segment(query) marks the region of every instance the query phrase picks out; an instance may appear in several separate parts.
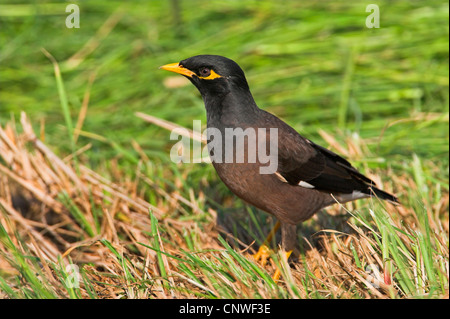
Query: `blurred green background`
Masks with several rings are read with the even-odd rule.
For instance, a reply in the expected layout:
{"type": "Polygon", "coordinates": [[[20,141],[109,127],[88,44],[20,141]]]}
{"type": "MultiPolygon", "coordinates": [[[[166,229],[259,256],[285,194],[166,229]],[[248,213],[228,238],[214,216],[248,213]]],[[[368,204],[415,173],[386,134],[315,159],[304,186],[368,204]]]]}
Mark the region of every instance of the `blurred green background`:
{"type": "Polygon", "coordinates": [[[52,63],[40,48],[47,50],[59,63],[73,123],[77,120],[85,94],[89,91],[89,102],[77,148],[92,142],[92,147],[84,154],[94,167],[111,158],[136,153],[130,142],[136,140],[153,162],[169,162],[169,150],[174,141],[170,141],[168,132],[135,116],[134,112],[142,112],[192,128],[192,120],[199,119],[206,125],[206,117],[202,100],[194,87],[180,82],[167,82],[173,75],[157,69],[160,65],[175,62],[197,54],[216,54],[226,56],[238,62],[246,73],[253,94],[260,107],[282,118],[304,135],[321,144],[325,143],[317,132],[322,128],[340,141],[357,132],[367,143],[376,166],[401,165],[402,161],[411,161],[412,153],[439,166],[439,178],[448,179],[448,61],[448,1],[375,1],[380,9],[380,28],[366,28],[366,6],[374,2],[354,1],[132,1],[93,1],[63,2],[33,1],[9,2],[2,0],[0,12],[0,123],[4,124],[12,118],[19,118],[20,111],[28,112],[36,131],[45,123],[45,140],[59,153],[67,155],[71,150],[52,63]],[[66,29],[66,4],[77,3],[80,9],[80,28],[66,29]]]}

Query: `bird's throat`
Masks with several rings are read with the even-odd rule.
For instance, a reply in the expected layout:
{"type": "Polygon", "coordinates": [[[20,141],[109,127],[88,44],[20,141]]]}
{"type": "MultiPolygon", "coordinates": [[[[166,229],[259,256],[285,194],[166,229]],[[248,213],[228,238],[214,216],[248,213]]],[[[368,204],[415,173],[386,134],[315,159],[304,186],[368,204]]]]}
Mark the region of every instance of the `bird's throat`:
{"type": "Polygon", "coordinates": [[[255,113],[259,111],[259,109],[254,100],[249,90],[245,91],[240,91],[230,92],[224,95],[211,97],[207,96],[203,97],[207,114],[207,118],[208,126],[229,126],[234,127],[239,126],[239,123],[247,122],[252,119],[255,113]]]}

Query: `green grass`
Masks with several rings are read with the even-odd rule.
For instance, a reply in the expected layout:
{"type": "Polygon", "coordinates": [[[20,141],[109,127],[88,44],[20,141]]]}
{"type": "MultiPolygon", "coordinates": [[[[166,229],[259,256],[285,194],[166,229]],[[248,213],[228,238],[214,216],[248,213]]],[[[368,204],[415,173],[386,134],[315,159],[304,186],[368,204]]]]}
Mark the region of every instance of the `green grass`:
{"type": "MultiPolygon", "coordinates": [[[[81,29],[64,28],[65,10],[59,15],[39,15],[39,4],[29,4],[27,13],[16,18],[6,14],[2,18],[2,86],[0,118],[3,123],[20,109],[27,111],[38,122],[44,119],[48,127],[46,136],[51,144],[70,152],[70,144],[60,137],[72,136],[70,120],[67,115],[67,103],[70,108],[73,122],[79,111],[91,74],[97,74],[91,89],[88,114],[83,127],[84,131],[101,135],[123,147],[129,147],[129,136],[133,136],[146,150],[155,151],[163,160],[166,154],[161,151],[167,140],[166,132],[147,125],[133,115],[134,111],[142,111],[190,127],[194,118],[205,120],[203,104],[191,86],[175,89],[164,88],[162,81],[169,76],[157,69],[160,65],[202,53],[213,53],[228,56],[238,61],[247,73],[252,90],[260,106],[281,116],[296,128],[312,138],[318,139],[317,126],[331,131],[336,127],[358,133],[364,138],[374,138],[370,147],[381,157],[392,156],[398,160],[414,152],[425,158],[445,160],[448,117],[438,118],[448,112],[448,56],[446,22],[448,18],[446,3],[442,1],[428,2],[426,6],[401,2],[380,4],[382,24],[380,29],[367,29],[364,24],[366,15],[364,3],[337,2],[333,5],[300,5],[292,2],[287,6],[268,1],[261,3],[230,1],[224,4],[212,1],[197,10],[197,5],[181,2],[182,36],[176,32],[169,2],[142,5],[105,2],[81,5],[81,29]],[[69,67],[70,58],[93,38],[99,42],[77,67],[69,67]],[[54,67],[40,49],[45,48],[60,64],[62,78],[55,89],[54,67]],[[117,10],[123,13],[111,22],[113,29],[106,35],[95,34],[111,15],[118,15],[117,10]],[[379,142],[380,130],[399,119],[417,119],[389,126],[379,142]],[[429,119],[423,120],[424,113],[431,113],[429,119]],[[36,9],[38,14],[28,14],[36,9]]],[[[83,136],[77,144],[94,143],[90,156],[92,161],[101,161],[102,154],[114,154],[108,146],[83,136]]]]}
{"type": "Polygon", "coordinates": [[[14,298],[170,298],[438,298],[448,295],[448,198],[449,190],[448,3],[443,1],[414,2],[380,1],[381,29],[366,29],[365,2],[313,2],[236,1],[179,1],[179,9],[172,7],[174,1],[135,2],[101,1],[80,4],[80,29],[65,28],[66,2],[27,1],[0,5],[0,126],[9,137],[5,124],[15,121],[11,129],[21,135],[20,112],[25,110],[36,134],[56,155],[63,157],[86,188],[81,190],[76,181],[29,141],[15,145],[20,152],[9,158],[0,138],[0,297],[14,298]],[[254,241],[260,244],[274,219],[236,199],[220,181],[210,164],[171,164],[169,132],[134,115],[140,111],[191,129],[193,119],[207,123],[203,103],[195,88],[187,83],[177,86],[166,81],[175,79],[157,67],[198,54],[219,54],[235,59],[244,69],[258,106],[279,116],[305,136],[348,157],[357,168],[378,177],[386,189],[395,191],[402,203],[402,208],[385,207],[375,201],[362,201],[346,206],[347,215],[337,206],[301,225],[299,233],[300,256],[285,271],[283,284],[275,284],[270,277],[273,266],[260,267],[242,250],[254,241]],[[59,205],[36,203],[36,197],[25,192],[26,208],[14,206],[10,195],[24,188],[13,174],[52,197],[59,205]],[[365,285],[366,266],[376,265],[393,283],[374,289],[365,285]],[[66,287],[66,263],[90,260],[80,264],[81,289],[66,287]],[[94,256],[108,256],[106,269],[94,256]],[[106,182],[84,171],[86,167],[101,175],[106,182]],[[23,156],[30,158],[31,175],[23,156]]]}

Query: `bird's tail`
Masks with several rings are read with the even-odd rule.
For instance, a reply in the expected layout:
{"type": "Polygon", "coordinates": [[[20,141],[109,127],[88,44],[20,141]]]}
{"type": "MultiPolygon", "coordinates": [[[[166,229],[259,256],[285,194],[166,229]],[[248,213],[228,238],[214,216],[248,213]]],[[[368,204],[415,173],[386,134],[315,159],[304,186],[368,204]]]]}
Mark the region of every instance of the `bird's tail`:
{"type": "Polygon", "coordinates": [[[397,197],[386,192],[377,188],[372,186],[370,189],[372,194],[371,195],[381,199],[386,200],[394,204],[399,204],[398,198],[397,197]]]}

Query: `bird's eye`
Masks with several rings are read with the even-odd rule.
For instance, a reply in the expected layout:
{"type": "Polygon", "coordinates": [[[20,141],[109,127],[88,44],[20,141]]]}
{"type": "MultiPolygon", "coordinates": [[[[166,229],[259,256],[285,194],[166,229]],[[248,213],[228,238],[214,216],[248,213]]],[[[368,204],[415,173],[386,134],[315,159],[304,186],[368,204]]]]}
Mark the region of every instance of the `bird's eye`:
{"type": "Polygon", "coordinates": [[[200,68],[199,73],[200,76],[203,77],[208,77],[211,73],[211,69],[210,69],[206,67],[202,68],[200,68]]]}

